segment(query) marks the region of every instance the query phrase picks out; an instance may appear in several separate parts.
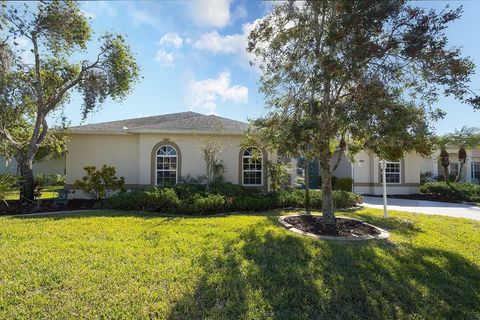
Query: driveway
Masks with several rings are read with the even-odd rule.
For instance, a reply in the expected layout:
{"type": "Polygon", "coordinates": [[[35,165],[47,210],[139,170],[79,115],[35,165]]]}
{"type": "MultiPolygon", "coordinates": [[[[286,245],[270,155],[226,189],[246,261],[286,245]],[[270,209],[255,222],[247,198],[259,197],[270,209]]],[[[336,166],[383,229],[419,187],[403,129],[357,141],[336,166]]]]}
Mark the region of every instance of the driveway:
{"type": "MultiPolygon", "coordinates": [[[[480,207],[468,204],[427,201],[401,199],[387,198],[388,210],[404,211],[407,212],[420,213],[434,215],[439,215],[472,219],[480,221],[480,207]]],[[[363,206],[371,208],[381,209],[383,210],[383,197],[375,197],[365,196],[363,206]]]]}

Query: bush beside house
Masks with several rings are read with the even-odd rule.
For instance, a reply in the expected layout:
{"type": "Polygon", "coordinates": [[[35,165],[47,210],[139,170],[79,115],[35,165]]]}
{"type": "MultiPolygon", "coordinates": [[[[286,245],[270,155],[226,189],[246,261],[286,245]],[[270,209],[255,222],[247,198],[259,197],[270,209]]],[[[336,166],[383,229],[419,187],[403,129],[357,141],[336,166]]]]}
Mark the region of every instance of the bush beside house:
{"type": "MultiPolygon", "coordinates": [[[[134,190],[117,194],[101,202],[100,207],[108,209],[137,210],[167,213],[190,214],[210,214],[235,211],[258,211],[278,208],[299,207],[304,207],[304,190],[294,189],[281,190],[277,192],[265,193],[258,189],[248,188],[230,183],[218,181],[211,184],[207,191],[205,185],[191,182],[182,182],[170,187],[156,187],[149,190],[134,190]]],[[[353,207],[362,202],[362,197],[352,192],[340,191],[334,191],[334,202],[337,209],[343,209],[353,207]]],[[[322,194],[320,190],[311,190],[311,197],[312,209],[322,209],[322,194]]]]}
{"type": "Polygon", "coordinates": [[[442,197],[449,200],[457,201],[480,202],[480,185],[475,184],[471,183],[451,183],[448,185],[444,182],[427,182],[420,187],[420,192],[424,194],[433,194],[437,196],[442,197]]]}

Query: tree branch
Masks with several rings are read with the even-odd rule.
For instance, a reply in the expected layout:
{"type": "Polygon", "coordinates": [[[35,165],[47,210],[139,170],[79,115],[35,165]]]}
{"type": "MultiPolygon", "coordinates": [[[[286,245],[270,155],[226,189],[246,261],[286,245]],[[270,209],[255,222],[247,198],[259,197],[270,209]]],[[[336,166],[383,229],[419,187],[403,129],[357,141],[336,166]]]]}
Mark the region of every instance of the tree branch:
{"type": "Polygon", "coordinates": [[[86,71],[96,68],[99,65],[101,56],[108,50],[105,47],[98,55],[96,61],[91,64],[86,66],[82,66],[80,73],[73,79],[69,82],[66,82],[60,89],[57,94],[50,98],[46,105],[45,109],[47,114],[52,111],[61,100],[67,91],[74,87],[76,85],[82,80],[84,75],[86,71]]]}
{"type": "Polygon", "coordinates": [[[37,38],[37,31],[33,31],[31,37],[32,41],[35,60],[35,68],[36,78],[37,104],[38,109],[42,109],[44,107],[43,104],[43,83],[41,75],[41,63],[39,55],[38,45],[37,38]]]}

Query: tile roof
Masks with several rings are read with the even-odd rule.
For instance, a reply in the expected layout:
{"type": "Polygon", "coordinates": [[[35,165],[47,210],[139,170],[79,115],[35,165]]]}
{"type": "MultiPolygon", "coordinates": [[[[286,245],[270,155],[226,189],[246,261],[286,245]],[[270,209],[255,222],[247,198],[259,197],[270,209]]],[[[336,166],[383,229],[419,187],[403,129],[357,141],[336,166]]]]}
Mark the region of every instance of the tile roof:
{"type": "Polygon", "coordinates": [[[213,115],[205,115],[194,112],[181,112],[176,113],[154,116],[130,119],[77,126],[71,128],[72,132],[77,133],[83,133],[94,132],[98,133],[121,132],[130,132],[134,133],[147,132],[189,132],[196,131],[213,132],[219,125],[223,132],[242,134],[247,128],[249,124],[238,121],[213,115]]]}

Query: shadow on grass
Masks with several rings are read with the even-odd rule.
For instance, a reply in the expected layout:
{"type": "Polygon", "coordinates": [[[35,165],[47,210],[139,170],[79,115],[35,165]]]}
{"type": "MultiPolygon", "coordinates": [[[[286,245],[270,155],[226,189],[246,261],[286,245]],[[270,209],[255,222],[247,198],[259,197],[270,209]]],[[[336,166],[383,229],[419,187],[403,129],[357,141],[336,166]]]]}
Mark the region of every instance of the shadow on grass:
{"type": "Polygon", "coordinates": [[[177,219],[181,218],[188,219],[211,218],[225,217],[229,214],[198,215],[165,214],[156,212],[138,211],[106,210],[101,209],[97,210],[88,210],[64,212],[44,213],[36,213],[13,215],[3,215],[11,219],[44,219],[46,218],[56,220],[74,218],[99,217],[126,217],[155,218],[177,219]]]}
{"type": "MultiPolygon", "coordinates": [[[[300,237],[262,227],[254,227],[241,234],[239,243],[231,243],[225,247],[222,255],[212,259],[204,259],[200,262],[204,271],[192,293],[176,301],[168,319],[189,319],[212,318],[218,319],[261,318],[288,319],[396,319],[400,318],[453,319],[480,319],[480,267],[458,254],[440,249],[416,247],[407,244],[400,247],[383,246],[382,242],[340,243],[314,240],[300,237]]],[[[395,224],[391,227],[404,228],[402,223],[395,224]]]]}

